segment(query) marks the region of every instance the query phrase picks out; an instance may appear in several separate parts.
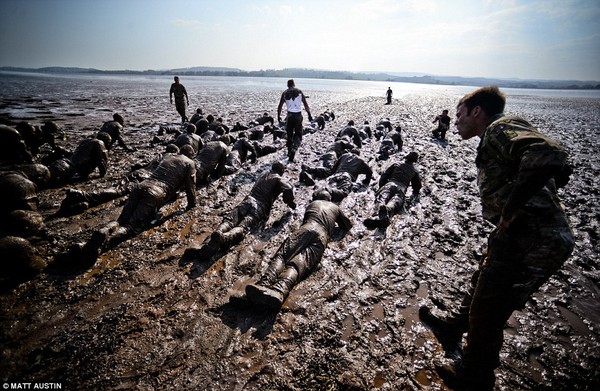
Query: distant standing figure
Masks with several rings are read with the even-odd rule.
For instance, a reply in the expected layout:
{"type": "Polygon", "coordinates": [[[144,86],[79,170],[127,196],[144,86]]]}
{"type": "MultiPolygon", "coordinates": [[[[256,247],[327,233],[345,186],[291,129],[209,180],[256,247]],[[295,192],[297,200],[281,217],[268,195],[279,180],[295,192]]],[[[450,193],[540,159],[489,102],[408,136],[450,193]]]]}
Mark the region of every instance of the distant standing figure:
{"type": "Polygon", "coordinates": [[[185,88],[181,83],[180,85],[179,77],[175,75],[174,79],[174,83],[171,84],[170,91],[170,103],[173,104],[173,94],[175,97],[175,103],[176,109],[182,119],[182,123],[188,121],[186,114],[186,101],[189,107],[189,99],[185,88]]]}
{"type": "Polygon", "coordinates": [[[389,105],[392,103],[392,98],[393,92],[391,88],[392,87],[388,87],[388,89],[386,93],[387,99],[387,100],[386,104],[389,105]]]}
{"type": "Polygon", "coordinates": [[[277,111],[279,123],[281,120],[281,115],[282,107],[285,102],[287,108],[286,127],[287,139],[286,143],[288,150],[288,157],[290,162],[294,161],[295,154],[301,143],[303,131],[302,122],[303,118],[301,112],[301,103],[303,104],[308,116],[309,122],[313,120],[311,113],[304,94],[299,89],[295,87],[295,83],[293,79],[289,79],[287,83],[288,88],[282,93],[277,111]]]}
{"type": "Polygon", "coordinates": [[[438,123],[438,127],[433,130],[433,137],[438,139],[445,140],[446,133],[449,128],[451,119],[448,115],[448,110],[443,110],[442,114],[435,117],[433,123],[438,123]]]}

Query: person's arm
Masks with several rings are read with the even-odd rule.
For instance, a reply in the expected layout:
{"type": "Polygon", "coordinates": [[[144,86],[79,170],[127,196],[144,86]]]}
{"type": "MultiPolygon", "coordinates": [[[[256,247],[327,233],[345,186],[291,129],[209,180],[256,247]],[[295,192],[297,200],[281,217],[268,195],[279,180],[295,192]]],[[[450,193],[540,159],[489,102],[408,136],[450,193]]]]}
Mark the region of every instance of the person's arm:
{"type": "Polygon", "coordinates": [[[189,210],[196,206],[196,170],[195,165],[190,159],[190,164],[188,164],[187,169],[185,185],[185,189],[187,198],[187,204],[186,209],[189,210]]]}
{"type": "Polygon", "coordinates": [[[302,101],[305,109],[308,115],[308,118],[311,123],[313,120],[312,115],[311,115],[309,107],[304,94],[302,92],[302,101]]]}
{"type": "Polygon", "coordinates": [[[280,184],[282,191],[282,196],[284,203],[286,203],[291,209],[295,209],[296,207],[295,199],[294,195],[293,188],[288,182],[282,179],[281,178],[280,184]]]}
{"type": "Polygon", "coordinates": [[[350,230],[351,229],[353,225],[350,219],[344,214],[342,210],[338,207],[338,212],[336,222],[339,227],[344,231],[346,232],[350,230]]]}
{"type": "Polygon", "coordinates": [[[185,87],[182,86],[183,92],[186,98],[187,105],[189,106],[189,100],[187,92],[185,88],[185,87]]]}
{"type": "Polygon", "coordinates": [[[278,105],[277,112],[277,114],[278,122],[282,122],[281,115],[282,108],[285,100],[283,92],[282,94],[278,105]]]}
{"type": "Polygon", "coordinates": [[[169,93],[170,102],[171,104],[173,103],[173,99],[172,99],[174,91],[173,86],[174,85],[171,85],[169,93]]]}
{"type": "Polygon", "coordinates": [[[368,186],[372,178],[372,170],[370,166],[365,162],[364,165],[364,170],[365,178],[362,183],[366,186],[368,186]]]}

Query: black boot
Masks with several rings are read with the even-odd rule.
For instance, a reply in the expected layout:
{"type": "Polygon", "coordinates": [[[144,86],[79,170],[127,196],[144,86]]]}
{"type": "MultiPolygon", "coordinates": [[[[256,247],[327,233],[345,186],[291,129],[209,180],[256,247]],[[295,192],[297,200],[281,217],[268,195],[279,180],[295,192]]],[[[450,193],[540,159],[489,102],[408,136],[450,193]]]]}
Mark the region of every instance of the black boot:
{"type": "Polygon", "coordinates": [[[461,349],[462,343],[462,336],[468,329],[468,317],[462,316],[455,316],[442,317],[432,314],[430,309],[426,306],[421,306],[419,309],[419,319],[428,326],[432,331],[446,352],[454,352],[461,349]]]}
{"type": "Polygon", "coordinates": [[[265,271],[256,283],[257,285],[266,286],[268,287],[273,285],[276,281],[278,276],[283,270],[285,265],[283,259],[279,256],[277,256],[271,260],[271,262],[265,271]]]}

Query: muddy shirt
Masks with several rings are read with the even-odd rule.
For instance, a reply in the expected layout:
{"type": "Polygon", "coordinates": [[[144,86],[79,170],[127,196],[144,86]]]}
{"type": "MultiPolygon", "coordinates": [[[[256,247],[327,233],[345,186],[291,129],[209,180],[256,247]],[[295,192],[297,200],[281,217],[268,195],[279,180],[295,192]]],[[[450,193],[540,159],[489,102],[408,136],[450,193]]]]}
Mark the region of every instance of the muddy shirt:
{"type": "Polygon", "coordinates": [[[121,131],[123,130],[123,126],[117,121],[106,121],[102,126],[100,130],[100,131],[108,133],[111,137],[112,140],[111,145],[116,141],[121,138],[121,131]]]}
{"type": "Polygon", "coordinates": [[[94,138],[91,138],[81,141],[69,159],[74,171],[84,177],[88,176],[91,173],[97,168],[98,168],[101,177],[105,176],[107,170],[108,160],[108,152],[106,147],[102,141],[94,138]]]}
{"type": "Polygon", "coordinates": [[[269,211],[277,197],[281,194],[285,203],[290,207],[295,208],[293,187],[278,174],[270,171],[260,175],[250,192],[249,196],[255,199],[263,208],[263,210],[269,211]]]}
{"type": "Polygon", "coordinates": [[[342,137],[346,136],[350,138],[358,148],[362,147],[362,139],[359,132],[358,131],[355,127],[351,126],[347,126],[341,130],[338,134],[336,138],[336,139],[340,139],[342,137]]]}
{"type": "Polygon", "coordinates": [[[387,133],[382,141],[382,143],[387,143],[389,146],[390,142],[392,146],[394,145],[399,149],[397,150],[401,150],[403,145],[403,139],[401,133],[395,130],[394,130],[387,133]]]}
{"type": "Polygon", "coordinates": [[[4,125],[0,125],[0,163],[32,163],[33,159],[27,148],[27,147],[20,133],[15,129],[4,125]]]}
{"type": "Polygon", "coordinates": [[[185,188],[188,203],[188,207],[193,207],[196,203],[196,193],[195,189],[196,175],[196,168],[194,162],[184,155],[165,154],[164,158],[154,170],[147,180],[159,185],[165,189],[166,193],[166,199],[174,199],[181,188],[185,188]]]}
{"type": "Polygon", "coordinates": [[[178,136],[175,141],[175,145],[176,145],[180,148],[185,145],[190,145],[197,154],[202,147],[203,142],[200,136],[194,133],[185,133],[178,136]]]}
{"type": "Polygon", "coordinates": [[[370,166],[362,159],[358,156],[349,152],[342,155],[337,161],[333,168],[333,173],[335,174],[343,172],[346,172],[351,175],[352,181],[356,181],[358,175],[363,174],[367,177],[365,179],[362,183],[366,185],[370,182],[372,175],[372,170],[370,166]]]}
{"type": "Polygon", "coordinates": [[[345,138],[341,138],[337,140],[328,148],[328,152],[329,151],[335,152],[336,158],[338,158],[343,154],[355,148],[355,145],[350,142],[345,138]]]}
{"type": "Polygon", "coordinates": [[[478,170],[478,183],[481,198],[483,217],[496,224],[503,213],[510,215],[521,209],[536,215],[552,214],[556,213],[563,214],[552,177],[564,169],[567,159],[567,153],[557,142],[538,132],[532,125],[520,118],[498,115],[486,129],[479,144],[476,162],[478,170]]]}
{"type": "Polygon", "coordinates": [[[422,184],[420,176],[413,164],[409,162],[405,162],[401,164],[395,163],[388,167],[385,172],[381,176],[379,182],[379,188],[383,187],[387,183],[392,182],[406,190],[409,184],[412,185],[413,193],[417,194],[420,191],[422,184]]]}
{"type": "Polygon", "coordinates": [[[240,158],[242,163],[247,160],[249,153],[251,161],[255,162],[257,157],[255,148],[253,144],[248,140],[244,138],[236,140],[232,147],[232,151],[238,151],[240,158]]]}
{"type": "Polygon", "coordinates": [[[216,169],[218,171],[224,167],[229,151],[227,145],[220,141],[212,141],[205,144],[198,154],[195,159],[198,167],[198,178],[204,178],[211,174],[216,169]]]}

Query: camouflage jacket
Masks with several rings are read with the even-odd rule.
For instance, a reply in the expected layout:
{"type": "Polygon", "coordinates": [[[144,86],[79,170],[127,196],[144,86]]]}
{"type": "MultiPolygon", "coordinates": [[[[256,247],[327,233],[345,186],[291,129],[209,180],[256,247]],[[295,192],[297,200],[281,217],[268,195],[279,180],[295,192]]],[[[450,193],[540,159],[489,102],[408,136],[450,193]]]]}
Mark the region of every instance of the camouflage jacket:
{"type": "Polygon", "coordinates": [[[539,216],[563,213],[556,191],[555,178],[561,177],[567,168],[567,152],[555,141],[539,132],[525,120],[500,114],[493,119],[486,129],[481,139],[476,160],[478,171],[478,184],[481,197],[483,217],[496,225],[501,216],[513,216],[522,209],[539,216]]]}

